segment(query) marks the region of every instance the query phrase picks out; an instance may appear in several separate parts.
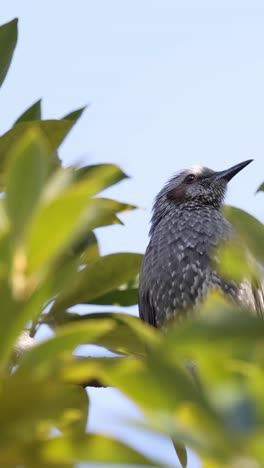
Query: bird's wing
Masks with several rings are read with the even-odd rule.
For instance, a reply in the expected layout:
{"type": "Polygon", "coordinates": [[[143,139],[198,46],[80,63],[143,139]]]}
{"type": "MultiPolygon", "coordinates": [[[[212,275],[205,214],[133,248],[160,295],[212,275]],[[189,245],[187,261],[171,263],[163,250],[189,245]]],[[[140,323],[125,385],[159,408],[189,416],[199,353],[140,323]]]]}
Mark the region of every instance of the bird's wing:
{"type": "Polygon", "coordinates": [[[252,292],[254,297],[255,309],[256,313],[259,317],[264,318],[264,287],[262,284],[260,287],[256,288],[252,287],[252,292]]]}
{"type": "Polygon", "coordinates": [[[157,326],[156,319],[156,315],[154,307],[151,303],[151,301],[150,296],[148,292],[144,292],[144,294],[140,289],[139,292],[139,300],[138,304],[139,310],[139,315],[142,320],[146,322],[155,327],[157,326]]]}

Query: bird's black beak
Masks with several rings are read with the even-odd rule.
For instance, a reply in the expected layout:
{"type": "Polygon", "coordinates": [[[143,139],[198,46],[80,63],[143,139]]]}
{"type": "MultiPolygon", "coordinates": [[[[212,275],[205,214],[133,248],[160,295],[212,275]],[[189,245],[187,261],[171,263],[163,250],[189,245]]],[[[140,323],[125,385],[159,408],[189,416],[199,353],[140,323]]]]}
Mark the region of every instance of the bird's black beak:
{"type": "Polygon", "coordinates": [[[239,172],[245,167],[253,161],[253,159],[252,159],[245,161],[238,164],[226,170],[218,172],[216,172],[214,176],[214,180],[224,179],[224,180],[228,182],[229,181],[239,172]]]}

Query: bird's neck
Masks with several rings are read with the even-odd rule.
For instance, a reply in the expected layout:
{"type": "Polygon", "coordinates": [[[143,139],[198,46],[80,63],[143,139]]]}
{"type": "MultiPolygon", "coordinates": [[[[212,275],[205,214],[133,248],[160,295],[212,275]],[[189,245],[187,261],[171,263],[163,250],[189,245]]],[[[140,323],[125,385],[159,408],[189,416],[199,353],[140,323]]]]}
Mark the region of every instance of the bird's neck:
{"type": "Polygon", "coordinates": [[[193,200],[185,203],[178,204],[172,203],[174,204],[169,203],[158,206],[155,207],[151,221],[150,236],[153,234],[157,227],[160,223],[165,224],[169,223],[173,220],[176,225],[178,219],[182,221],[182,222],[186,223],[186,227],[193,224],[194,219],[201,219],[201,229],[202,227],[202,221],[204,217],[210,219],[221,218],[220,210],[220,206],[216,206],[211,204],[204,204],[202,205],[193,200]]]}

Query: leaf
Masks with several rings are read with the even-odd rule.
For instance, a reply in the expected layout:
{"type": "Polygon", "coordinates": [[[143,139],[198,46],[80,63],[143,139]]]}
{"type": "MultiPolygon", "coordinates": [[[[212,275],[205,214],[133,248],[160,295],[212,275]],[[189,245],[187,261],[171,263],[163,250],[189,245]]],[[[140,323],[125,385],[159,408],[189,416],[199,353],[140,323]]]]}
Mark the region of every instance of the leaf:
{"type": "Polygon", "coordinates": [[[7,183],[6,194],[6,209],[12,225],[16,238],[19,239],[24,232],[30,219],[32,216],[40,198],[47,173],[47,145],[40,132],[36,130],[28,130],[25,134],[13,147],[9,156],[6,172],[7,183]]]}
{"type": "Polygon", "coordinates": [[[242,210],[230,206],[226,206],[223,211],[224,215],[236,229],[251,251],[253,255],[255,255],[256,259],[262,263],[264,263],[264,228],[263,224],[254,217],[250,215],[242,210]]]}
{"type": "Polygon", "coordinates": [[[43,267],[50,262],[54,261],[56,257],[67,247],[69,247],[70,243],[85,229],[89,212],[88,208],[92,203],[89,197],[89,187],[81,186],[73,186],[53,200],[40,206],[33,220],[28,234],[27,247],[28,253],[29,271],[35,271],[43,267]]]}
{"type": "Polygon", "coordinates": [[[5,78],[8,71],[17,42],[17,25],[18,21],[19,20],[15,19],[5,24],[0,27],[0,86],[1,86],[5,78]]]}
{"type": "Polygon", "coordinates": [[[99,321],[95,320],[85,322],[65,325],[58,330],[56,336],[37,345],[21,358],[19,372],[22,372],[24,367],[29,366],[32,370],[33,366],[38,366],[41,364],[52,366],[53,364],[53,360],[59,356],[68,353],[70,355],[79,344],[93,343],[97,342],[100,336],[104,335],[114,328],[115,325],[113,321],[109,320],[103,320],[99,321]]]}
{"type": "Polygon", "coordinates": [[[94,299],[99,297],[115,289],[125,282],[130,280],[138,274],[142,259],[142,255],[138,254],[122,253],[117,254],[112,254],[101,257],[95,262],[88,266],[83,270],[77,273],[72,288],[67,291],[60,297],[58,297],[53,306],[50,313],[55,313],[60,310],[64,310],[78,303],[92,303],[94,299]]]}
{"type": "Polygon", "coordinates": [[[218,270],[222,277],[226,278],[228,280],[234,280],[238,282],[242,281],[248,278],[249,281],[253,283],[258,277],[258,271],[256,263],[250,254],[248,250],[245,245],[240,242],[237,242],[237,239],[231,241],[223,244],[222,244],[217,251],[217,255],[220,261],[215,262],[215,268],[218,270]]]}
{"type": "Polygon", "coordinates": [[[106,320],[112,320],[112,328],[97,339],[92,343],[104,347],[116,352],[128,354],[145,355],[146,347],[158,342],[158,336],[155,329],[153,329],[137,318],[126,314],[103,312],[86,314],[82,315],[75,313],[65,311],[67,312],[60,312],[54,316],[50,315],[44,318],[44,322],[49,324],[54,330],[59,330],[58,325],[80,322],[87,326],[89,322],[103,322],[106,320]]]}
{"type": "Polygon", "coordinates": [[[43,459],[54,467],[61,463],[65,464],[67,466],[72,463],[77,462],[104,463],[118,465],[123,467],[127,464],[131,466],[159,466],[158,464],[153,462],[123,443],[102,435],[87,434],[75,439],[57,437],[41,444],[40,449],[43,459]]]}
{"type": "Polygon", "coordinates": [[[38,100],[22,113],[20,117],[15,121],[14,125],[19,124],[17,123],[32,121],[41,120],[41,100],[38,100]]]}
{"type": "Polygon", "coordinates": [[[97,184],[97,188],[93,189],[93,194],[105,189],[112,185],[117,183],[128,177],[119,167],[113,164],[99,164],[95,165],[84,166],[74,171],[74,179],[78,181],[82,180],[86,180],[92,186],[97,184]],[[98,186],[98,181],[100,182],[100,186],[98,186]]]}
{"type": "Polygon", "coordinates": [[[182,468],[187,468],[187,461],[188,463],[187,456],[187,451],[185,446],[176,442],[172,441],[178,458],[181,464],[182,468]]]}
{"type": "Polygon", "coordinates": [[[264,183],[262,183],[258,188],[256,192],[257,194],[257,192],[264,191],[264,183]]]}
{"type": "Polygon", "coordinates": [[[81,108],[71,112],[65,115],[62,119],[63,120],[70,120],[75,122],[81,117],[83,113],[86,108],[86,106],[85,106],[81,108]]]}
{"type": "Polygon", "coordinates": [[[46,431],[51,431],[54,426],[60,427],[64,431],[69,434],[81,436],[84,431],[85,424],[87,419],[87,396],[82,388],[72,385],[64,385],[55,378],[51,379],[44,379],[36,374],[33,375],[29,369],[22,373],[14,374],[6,379],[2,379],[1,386],[0,419],[0,425],[6,429],[0,433],[0,444],[2,448],[12,441],[15,447],[17,443],[31,443],[33,439],[38,440],[38,436],[41,425],[46,426],[46,431]]]}
{"type": "Polygon", "coordinates": [[[54,168],[60,166],[60,162],[58,158],[54,153],[60,145],[75,123],[72,121],[48,120],[44,121],[20,122],[17,125],[0,137],[0,166],[1,184],[3,187],[3,171],[6,158],[11,148],[29,129],[32,131],[36,130],[42,132],[49,145],[49,152],[48,156],[53,164],[54,168]]]}
{"type": "MultiPolygon", "coordinates": [[[[104,305],[110,305],[117,306],[122,307],[120,306],[126,307],[134,305],[138,303],[138,288],[133,288],[129,289],[117,289],[97,298],[93,299],[93,304],[104,305]]],[[[88,303],[90,302],[85,302],[88,303]]]]}

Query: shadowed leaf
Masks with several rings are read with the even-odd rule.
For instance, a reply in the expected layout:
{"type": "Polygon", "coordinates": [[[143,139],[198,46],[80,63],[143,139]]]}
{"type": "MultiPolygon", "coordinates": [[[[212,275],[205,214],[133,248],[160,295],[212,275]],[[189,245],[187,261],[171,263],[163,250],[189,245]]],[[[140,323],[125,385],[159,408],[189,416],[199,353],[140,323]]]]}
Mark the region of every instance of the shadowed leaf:
{"type": "Polygon", "coordinates": [[[15,19],[5,24],[0,27],[0,86],[1,86],[5,78],[8,71],[17,42],[17,25],[18,21],[19,20],[15,19]]]}
{"type": "Polygon", "coordinates": [[[77,273],[73,283],[72,288],[67,291],[60,297],[58,297],[53,306],[50,313],[56,313],[57,311],[64,310],[76,304],[83,303],[92,303],[94,299],[99,297],[115,289],[126,281],[130,280],[138,274],[142,259],[142,255],[138,254],[122,253],[117,254],[112,254],[101,257],[95,262],[88,266],[83,270],[77,273]]]}
{"type": "Polygon", "coordinates": [[[17,123],[32,121],[41,120],[41,100],[38,100],[25,111],[22,114],[15,122],[14,125],[19,124],[17,123]]]}
{"type": "Polygon", "coordinates": [[[62,119],[63,120],[71,120],[75,122],[81,117],[83,113],[86,108],[86,106],[85,106],[81,108],[71,112],[65,115],[62,119]]]}

